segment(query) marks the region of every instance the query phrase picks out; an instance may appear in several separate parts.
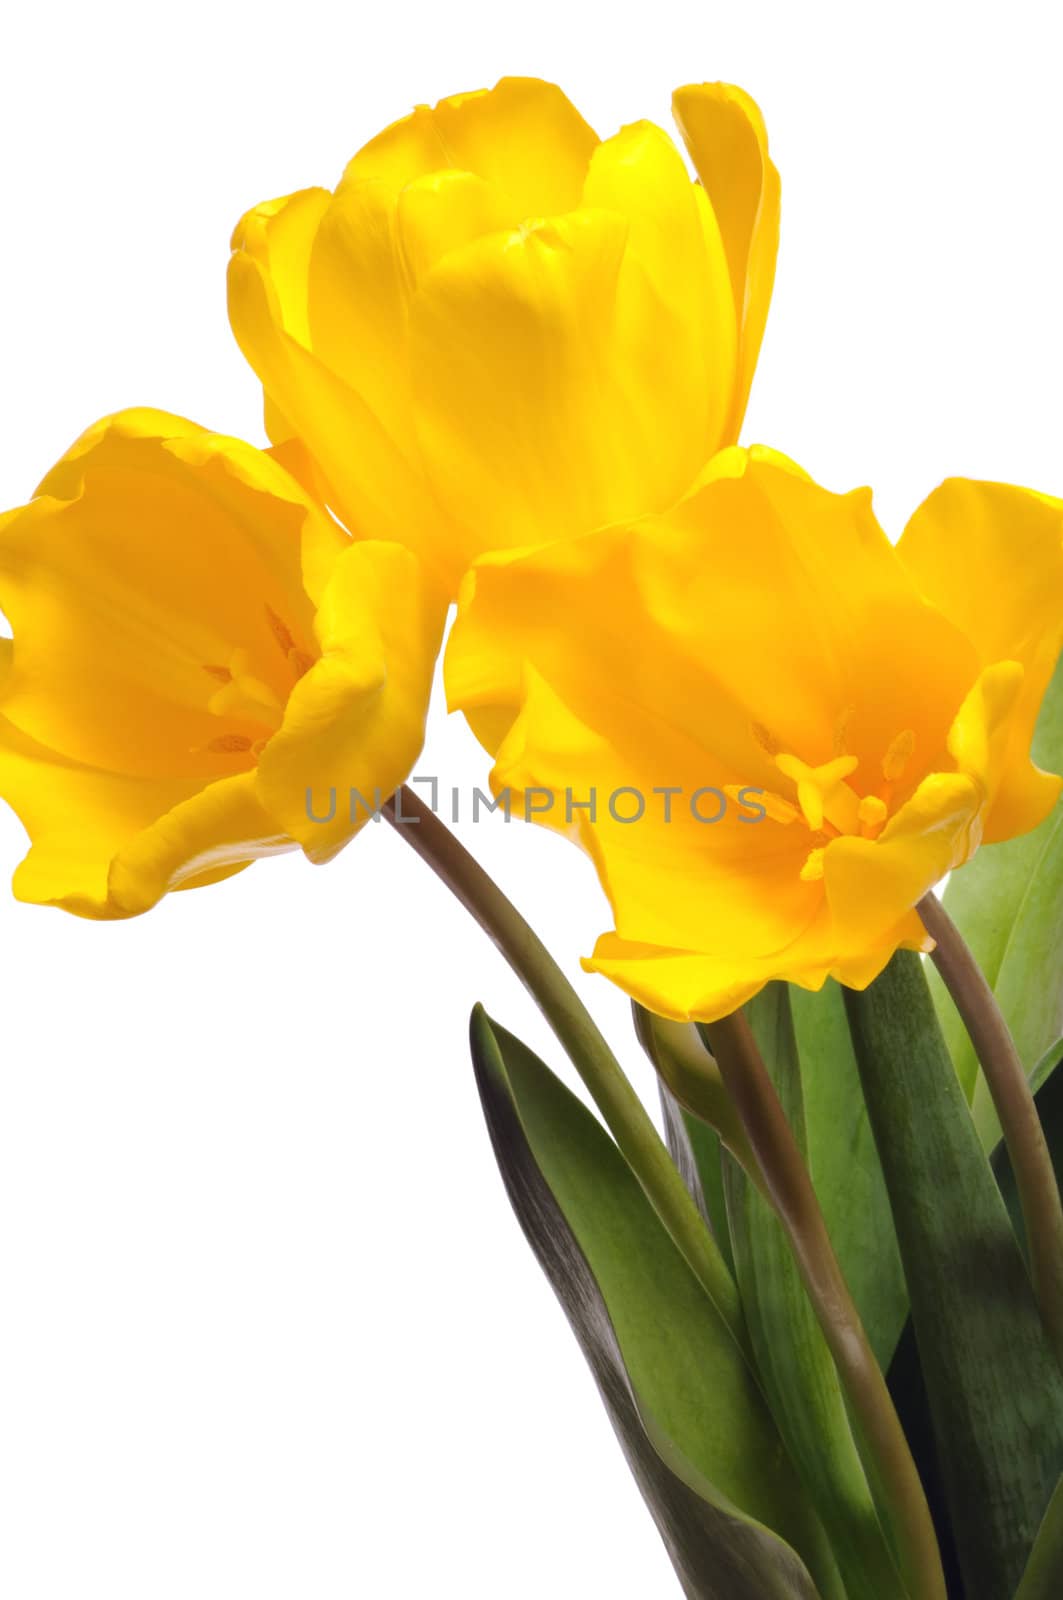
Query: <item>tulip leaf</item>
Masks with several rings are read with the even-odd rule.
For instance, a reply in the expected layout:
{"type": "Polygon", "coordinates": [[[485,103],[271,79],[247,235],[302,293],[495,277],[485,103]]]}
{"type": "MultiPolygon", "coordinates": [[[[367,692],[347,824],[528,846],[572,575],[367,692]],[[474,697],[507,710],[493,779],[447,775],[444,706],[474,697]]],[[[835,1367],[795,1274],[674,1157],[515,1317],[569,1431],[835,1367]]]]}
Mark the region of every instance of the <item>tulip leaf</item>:
{"type": "Polygon", "coordinates": [[[1014,1232],[938,1023],[922,963],[917,955],[901,950],[866,991],[844,993],[859,1069],[892,1207],[951,1523],[968,1590],[980,1600],[1012,1600],[1063,1464],[1063,1377],[1046,1340],[1014,1232]]]}
{"type": "MultiPolygon", "coordinates": [[[[1063,800],[1048,818],[1029,835],[982,848],[970,863],[951,875],[943,902],[993,988],[1029,1072],[1063,1037],[1063,800]]],[[[936,972],[931,981],[944,1032],[960,1079],[973,1103],[976,1124],[985,1149],[991,1149],[1000,1137],[999,1123],[966,1030],[936,972]]],[[[1048,771],[1063,772],[1063,659],[1044,699],[1032,748],[1035,762],[1048,771]]]]}
{"type": "Polygon", "coordinates": [[[734,1273],[734,1261],[723,1184],[723,1143],[713,1128],[680,1105],[664,1081],[660,1079],[659,1088],[667,1143],[674,1162],[714,1236],[730,1271],[734,1273]]]}
{"type": "Polygon", "coordinates": [[[1015,1600],[1058,1600],[1063,1590],[1063,1478],[1061,1478],[1051,1501],[1037,1538],[1015,1600]]]}
{"type": "MultiPolygon", "coordinates": [[[[776,1422],[825,1526],[849,1595],[874,1595],[877,1600],[902,1600],[907,1592],[887,1542],[853,1436],[838,1375],[784,1231],[772,1207],[729,1154],[724,1157],[724,1181],[740,1291],[761,1379],[776,1422]]],[[[772,982],[744,1010],[799,1147],[807,1156],[805,1104],[788,985],[772,982]]]]}
{"type": "Polygon", "coordinates": [[[885,1182],[868,1115],[848,1025],[842,989],[830,979],[821,991],[813,993],[791,985],[790,993],[798,1051],[810,1171],[829,1234],[875,1354],[885,1372],[908,1316],[907,1292],[885,1182]]]}
{"type": "Polygon", "coordinates": [[[791,1467],[745,1357],[660,1223],[623,1158],[598,1121],[526,1047],[476,1008],[471,1025],[472,1060],[495,1156],[519,1222],[564,1309],[597,1383],[615,1431],[689,1600],[843,1600],[827,1541],[791,1467]]]}

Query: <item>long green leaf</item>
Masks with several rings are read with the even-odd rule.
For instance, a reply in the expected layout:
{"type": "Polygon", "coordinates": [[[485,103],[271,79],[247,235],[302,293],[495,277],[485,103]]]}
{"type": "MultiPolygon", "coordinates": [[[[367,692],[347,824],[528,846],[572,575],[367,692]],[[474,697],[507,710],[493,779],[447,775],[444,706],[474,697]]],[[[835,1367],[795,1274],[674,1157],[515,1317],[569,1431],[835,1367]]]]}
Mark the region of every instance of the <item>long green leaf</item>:
{"type": "MultiPolygon", "coordinates": [[[[724,1179],[739,1286],[761,1378],[775,1419],[825,1525],[851,1600],[903,1600],[906,1590],[888,1546],[853,1437],[838,1376],[782,1227],[772,1208],[729,1154],[724,1157],[724,1179]]],[[[787,985],[773,982],[744,1009],[799,1147],[807,1157],[805,1107],[797,1046],[787,985]]]]}
{"type": "Polygon", "coordinates": [[[1058,1600],[1063,1591],[1063,1478],[1061,1478],[1050,1504],[1036,1541],[1015,1600],[1058,1600]]]}
{"type": "MultiPolygon", "coordinates": [[[[943,901],[995,992],[1028,1072],[1063,1038],[1063,808],[1062,800],[1048,819],[1030,835],[981,849],[971,862],[951,876],[943,901]]],[[[930,978],[945,1037],[968,1097],[973,1099],[976,1124],[985,1149],[992,1148],[1000,1136],[999,1125],[970,1040],[936,972],[930,978]]],[[[1033,745],[1034,759],[1047,770],[1063,772],[1063,659],[1044,700],[1033,745]]]]}
{"type": "Polygon", "coordinates": [[[955,1538],[969,1592],[979,1600],[1012,1600],[1052,1491],[1063,1469],[1063,1378],[1047,1344],[1013,1230],[940,1031],[921,961],[911,952],[900,952],[867,991],[845,995],[865,1095],[891,1201],[955,1538]]]}
{"type": "Polygon", "coordinates": [[[663,1080],[658,1081],[667,1144],[673,1160],[719,1246],[730,1271],[734,1274],[735,1267],[723,1183],[723,1144],[715,1130],[681,1105],[663,1080]]]}
{"type": "Polygon", "coordinates": [[[832,1242],[876,1356],[884,1371],[889,1365],[908,1314],[907,1292],[885,1182],[868,1115],[840,988],[832,979],[817,994],[792,986],[790,992],[799,1059],[810,1171],[832,1242]]]}
{"type": "Polygon", "coordinates": [[[476,1008],[471,1029],[473,1058],[484,1111],[498,1163],[517,1216],[573,1327],[599,1386],[616,1432],[690,1600],[809,1600],[818,1593],[826,1600],[843,1595],[822,1530],[801,1489],[742,1353],[663,1229],[617,1149],[597,1121],[530,1051],[476,1008]]]}

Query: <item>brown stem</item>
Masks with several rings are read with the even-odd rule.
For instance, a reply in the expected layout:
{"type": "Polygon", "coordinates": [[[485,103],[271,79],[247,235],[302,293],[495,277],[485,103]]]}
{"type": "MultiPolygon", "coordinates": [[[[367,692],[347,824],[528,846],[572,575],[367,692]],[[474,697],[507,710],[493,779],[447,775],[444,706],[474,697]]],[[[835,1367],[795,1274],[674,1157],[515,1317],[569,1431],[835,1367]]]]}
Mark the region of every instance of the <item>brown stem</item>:
{"type": "Polygon", "coordinates": [[[530,993],[581,1076],[618,1145],[657,1214],[738,1343],[745,1349],[745,1332],[737,1289],[725,1262],[652,1121],[581,1000],[537,935],[472,855],[410,789],[404,787],[383,806],[384,817],[431,868],[490,937],[530,993]]]}
{"type": "Polygon", "coordinates": [[[1005,1019],[981,968],[937,897],[931,892],[918,903],[919,915],[936,944],[931,956],[965,1025],[982,1068],[995,1107],[1014,1174],[1028,1241],[1031,1275],[1043,1321],[1058,1358],[1063,1365],[1063,1205],[1043,1129],[1024,1068],[1005,1019]]]}
{"type": "Polygon", "coordinates": [[[740,1011],[711,1025],[706,1030],[723,1079],[763,1173],[773,1205],[786,1232],[803,1281],[830,1350],[880,1496],[892,1513],[899,1554],[914,1600],[945,1600],[946,1588],[936,1536],[923,1488],[906,1438],[835,1252],[805,1163],[746,1018],[740,1011]]]}

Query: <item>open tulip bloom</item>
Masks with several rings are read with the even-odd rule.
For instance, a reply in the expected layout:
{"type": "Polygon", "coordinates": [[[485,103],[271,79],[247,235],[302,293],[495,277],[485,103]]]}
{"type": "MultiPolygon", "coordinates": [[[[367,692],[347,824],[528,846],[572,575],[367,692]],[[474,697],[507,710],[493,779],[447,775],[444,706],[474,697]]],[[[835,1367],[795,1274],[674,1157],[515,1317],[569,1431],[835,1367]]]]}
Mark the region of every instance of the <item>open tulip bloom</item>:
{"type": "Polygon", "coordinates": [[[757,106],[730,85],[680,89],[675,114],[696,178],[668,133],[643,121],[601,141],[557,87],[513,78],[399,120],[357,152],[334,192],[315,187],[249,209],[234,234],[228,293],[234,334],[264,389],[269,450],[159,411],[131,409],[89,427],[24,505],[0,517],[0,602],[13,630],[0,658],[0,788],[31,836],[13,885],[18,899],[104,920],[147,912],[171,889],[207,887],[282,849],[325,863],[380,809],[497,944],[540,1005],[601,1115],[595,1118],[519,1040],[475,1007],[470,1044],[487,1126],[513,1208],[569,1318],[686,1596],[734,1600],[1056,1600],[1063,1591],[1063,1215],[1052,1157],[1063,1147],[1063,810],[1063,501],[1022,488],[950,478],[917,509],[896,546],[878,527],[867,491],[831,493],[778,451],[738,442],[774,277],[780,189],[757,106]],[[494,805],[563,833],[591,856],[612,921],[583,963],[632,997],[634,1030],[660,1077],[663,1138],[565,976],[516,910],[407,781],[421,748],[433,672],[454,603],[443,666],[448,698],[485,747],[494,805]]]}

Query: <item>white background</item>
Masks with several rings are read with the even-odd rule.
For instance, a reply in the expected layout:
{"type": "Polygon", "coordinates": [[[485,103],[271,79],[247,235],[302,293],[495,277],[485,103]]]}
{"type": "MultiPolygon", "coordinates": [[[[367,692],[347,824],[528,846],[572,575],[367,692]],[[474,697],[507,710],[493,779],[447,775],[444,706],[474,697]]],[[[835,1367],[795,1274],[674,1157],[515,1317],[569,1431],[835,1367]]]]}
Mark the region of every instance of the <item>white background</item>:
{"type": "MultiPolygon", "coordinates": [[[[652,1598],[677,1588],[565,1324],[511,1217],[481,1124],[463,1039],[475,998],[557,1061],[557,1053],[502,963],[400,841],[380,826],[324,871],[284,857],[127,924],[98,926],[0,901],[0,996],[0,1591],[9,1600],[395,1596],[652,1598]]],[[[0,505],[17,504],[84,425],[123,404],[155,404],[260,440],[260,396],[227,331],[223,280],[230,227],[249,204],[312,183],[333,183],[356,146],[412,105],[521,71],[558,79],[602,134],[643,115],[665,123],[673,84],[723,77],[746,86],[763,105],[784,187],[783,238],[775,303],[745,436],[783,448],[833,489],[870,481],[891,532],[940,477],[957,471],[1063,491],[1059,43],[1048,6],[640,5],[434,5],[186,4],[21,7],[5,21],[0,109],[4,248],[0,260],[0,505]]],[[[553,837],[496,820],[468,832],[474,846],[572,968],[605,922],[588,866],[553,837]]],[[[422,767],[464,784],[482,781],[485,766],[468,734],[439,709],[422,767]]],[[[653,1087],[627,1034],[625,1002],[600,980],[579,979],[647,1097],[653,1087]]],[[[11,871],[23,849],[20,827],[0,819],[0,868],[11,871]]]]}

